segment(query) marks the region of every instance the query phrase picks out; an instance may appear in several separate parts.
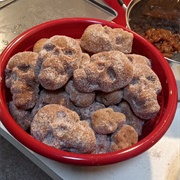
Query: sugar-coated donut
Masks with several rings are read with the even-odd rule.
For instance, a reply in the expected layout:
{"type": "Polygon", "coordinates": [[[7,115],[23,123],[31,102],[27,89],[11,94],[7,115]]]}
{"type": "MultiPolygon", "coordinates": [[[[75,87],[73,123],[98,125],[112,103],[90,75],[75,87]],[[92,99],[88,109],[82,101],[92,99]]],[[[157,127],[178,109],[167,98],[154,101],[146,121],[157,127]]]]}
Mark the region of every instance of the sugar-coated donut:
{"type": "Polygon", "coordinates": [[[33,108],[39,96],[38,94],[39,90],[39,83],[38,83],[36,78],[35,77],[34,68],[36,64],[38,56],[38,54],[34,52],[26,51],[24,52],[20,52],[11,57],[6,66],[5,73],[5,79],[6,87],[10,88],[12,95],[13,100],[16,107],[25,110],[33,108]]]}
{"type": "Polygon", "coordinates": [[[74,72],[73,77],[74,86],[80,91],[85,92],[92,92],[96,90],[99,90],[105,92],[111,92],[118,89],[122,88],[125,86],[132,80],[133,76],[133,68],[132,64],[129,60],[125,54],[119,51],[106,51],[108,52],[103,52],[92,55],[89,63],[83,68],[76,69],[74,72]]]}
{"type": "Polygon", "coordinates": [[[126,119],[125,115],[119,112],[114,112],[114,110],[110,108],[105,108],[97,110],[92,114],[91,119],[92,127],[95,131],[96,133],[101,134],[111,134],[115,132],[121,125],[125,123],[126,119]]]}
{"type": "Polygon", "coordinates": [[[37,76],[40,83],[45,89],[51,90],[55,90],[60,88],[65,85],[68,80],[72,76],[74,69],[78,68],[81,60],[82,55],[82,51],[78,42],[74,39],[66,36],[56,35],[47,40],[43,45],[43,46],[40,52],[39,51],[38,61],[35,68],[36,76],[37,76]]]}
{"type": "Polygon", "coordinates": [[[87,122],[85,121],[80,121],[78,114],[75,112],[70,110],[63,106],[55,104],[50,104],[41,108],[34,117],[31,124],[31,133],[33,137],[42,142],[53,147],[77,153],[90,153],[94,151],[96,146],[96,138],[94,133],[87,122]]]}
{"type": "Polygon", "coordinates": [[[123,98],[127,101],[128,101],[134,113],[139,117],[143,119],[150,119],[155,117],[159,111],[160,110],[160,106],[157,100],[157,96],[160,92],[162,88],[158,77],[154,72],[148,65],[141,63],[135,63],[133,67],[134,67],[134,75],[132,80],[124,89],[124,93],[123,98]]]}
{"type": "Polygon", "coordinates": [[[120,28],[112,28],[107,26],[103,26],[100,24],[92,24],[94,25],[89,25],[85,30],[80,40],[80,44],[82,48],[91,53],[97,53],[105,51],[116,50],[126,53],[131,53],[132,49],[133,39],[133,34],[124,30],[120,28]]]}
{"type": "Polygon", "coordinates": [[[138,142],[138,135],[134,128],[131,126],[130,125],[126,125],[124,124],[118,131],[111,136],[111,140],[110,151],[115,151],[127,148],[128,147],[133,145],[138,142]]]}

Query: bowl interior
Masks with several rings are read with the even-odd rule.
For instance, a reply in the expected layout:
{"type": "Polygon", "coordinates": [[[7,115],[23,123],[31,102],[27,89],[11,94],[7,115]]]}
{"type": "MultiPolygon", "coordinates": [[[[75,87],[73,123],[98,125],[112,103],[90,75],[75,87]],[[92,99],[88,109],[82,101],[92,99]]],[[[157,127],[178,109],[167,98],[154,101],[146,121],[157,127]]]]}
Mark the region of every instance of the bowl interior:
{"type": "Polygon", "coordinates": [[[23,144],[30,149],[44,156],[62,162],[83,165],[101,165],[119,162],[135,156],[143,152],[152,146],[162,137],[169,127],[174,117],[177,105],[177,91],[176,82],[170,67],[164,58],[155,47],[134,32],[114,23],[109,22],[97,19],[81,18],[69,18],[67,19],[61,19],[48,22],[41,24],[30,29],[20,35],[10,43],[0,56],[0,109],[1,109],[0,113],[1,121],[10,133],[23,144]],[[66,35],[76,39],[80,38],[85,28],[89,25],[94,23],[98,23],[115,28],[119,27],[131,32],[134,34],[133,53],[144,55],[150,59],[152,63],[152,68],[158,76],[162,85],[162,92],[159,94],[158,99],[161,109],[157,116],[153,119],[149,121],[144,125],[143,132],[139,142],[133,146],[120,151],[104,154],[93,155],[87,154],[78,154],[67,152],[53,148],[39,142],[22,129],[20,127],[14,120],[9,113],[6,104],[11,98],[9,90],[5,87],[4,78],[4,70],[9,59],[15,54],[22,51],[31,50],[36,41],[42,38],[48,38],[54,35],[66,35]]]}

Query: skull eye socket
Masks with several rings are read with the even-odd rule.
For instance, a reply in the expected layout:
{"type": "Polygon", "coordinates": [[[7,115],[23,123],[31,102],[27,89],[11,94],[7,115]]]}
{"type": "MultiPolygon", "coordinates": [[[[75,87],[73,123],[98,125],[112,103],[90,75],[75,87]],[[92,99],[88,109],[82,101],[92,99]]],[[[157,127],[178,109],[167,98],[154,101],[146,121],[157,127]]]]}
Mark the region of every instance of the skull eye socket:
{"type": "Polygon", "coordinates": [[[23,64],[19,66],[18,65],[18,69],[22,72],[26,72],[30,70],[29,69],[31,68],[31,66],[27,64],[23,64]]]}
{"type": "Polygon", "coordinates": [[[132,85],[139,84],[140,79],[136,77],[132,79],[131,83],[132,85]]]}
{"type": "Polygon", "coordinates": [[[52,51],[55,47],[55,45],[51,44],[46,44],[43,46],[43,50],[44,49],[47,51],[52,51]]]}

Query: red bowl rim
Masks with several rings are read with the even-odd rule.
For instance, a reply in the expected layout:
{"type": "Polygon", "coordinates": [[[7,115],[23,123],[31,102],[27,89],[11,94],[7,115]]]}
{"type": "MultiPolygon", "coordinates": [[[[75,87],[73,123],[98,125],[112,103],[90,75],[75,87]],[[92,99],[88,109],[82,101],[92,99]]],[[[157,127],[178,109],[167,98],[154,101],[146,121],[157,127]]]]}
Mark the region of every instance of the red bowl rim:
{"type": "Polygon", "coordinates": [[[0,118],[3,124],[6,128],[18,141],[31,150],[37,153],[46,157],[60,162],[81,165],[86,165],[90,166],[111,164],[123,161],[129,159],[138,155],[142,153],[151,147],[163,136],[170,126],[174,118],[177,106],[178,97],[176,81],[174,77],[173,73],[169,65],[164,58],[157,49],[143,38],[134,32],[129,30],[122,26],[111,22],[99,19],[91,18],[78,18],[66,18],[49,21],[33,27],[16,37],[4,50],[0,56],[0,118]],[[130,147],[123,150],[118,151],[105,154],[77,154],[57,149],[46,145],[40,142],[34,138],[22,129],[14,120],[11,116],[6,105],[5,99],[4,84],[4,68],[6,64],[6,55],[11,52],[14,45],[21,43],[27,36],[31,36],[36,30],[36,32],[44,27],[49,27],[55,24],[64,23],[79,23],[83,21],[93,23],[99,23],[108,25],[112,27],[119,27],[131,32],[143,42],[147,43],[148,48],[152,48],[155,53],[161,58],[159,62],[163,67],[167,76],[167,83],[169,84],[169,88],[167,107],[168,111],[164,110],[163,115],[163,119],[153,131],[153,133],[151,133],[141,140],[136,144],[130,147]]]}

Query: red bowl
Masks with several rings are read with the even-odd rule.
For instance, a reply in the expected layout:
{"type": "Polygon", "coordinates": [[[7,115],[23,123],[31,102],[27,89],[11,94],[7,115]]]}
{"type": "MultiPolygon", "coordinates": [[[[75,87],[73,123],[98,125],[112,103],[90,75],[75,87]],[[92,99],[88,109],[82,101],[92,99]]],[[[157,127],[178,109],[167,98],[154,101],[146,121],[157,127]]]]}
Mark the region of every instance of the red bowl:
{"type": "Polygon", "coordinates": [[[142,153],[154,145],[164,134],[168,129],[172,122],[177,108],[177,88],[175,79],[170,67],[164,58],[156,48],[143,38],[135,33],[117,24],[102,20],[89,18],[68,18],[64,19],[55,20],[38,25],[28,30],[21,34],[10,43],[2,53],[0,57],[0,117],[3,124],[14,137],[25,146],[35,152],[46,157],[61,162],[82,165],[103,165],[115,163],[129,159],[142,153]],[[7,107],[7,103],[11,97],[9,91],[5,86],[5,78],[4,71],[8,60],[15,54],[27,50],[31,50],[36,41],[42,38],[48,38],[54,35],[66,35],[75,38],[80,38],[85,28],[89,25],[99,23],[103,25],[107,25],[113,28],[122,28],[134,34],[133,51],[135,53],[143,55],[149,58],[152,62],[152,68],[158,76],[162,85],[162,91],[158,97],[161,108],[157,116],[146,124],[143,129],[143,134],[138,143],[126,149],[104,154],[77,154],[57,149],[46,145],[38,141],[20,127],[11,116],[7,107]]]}

